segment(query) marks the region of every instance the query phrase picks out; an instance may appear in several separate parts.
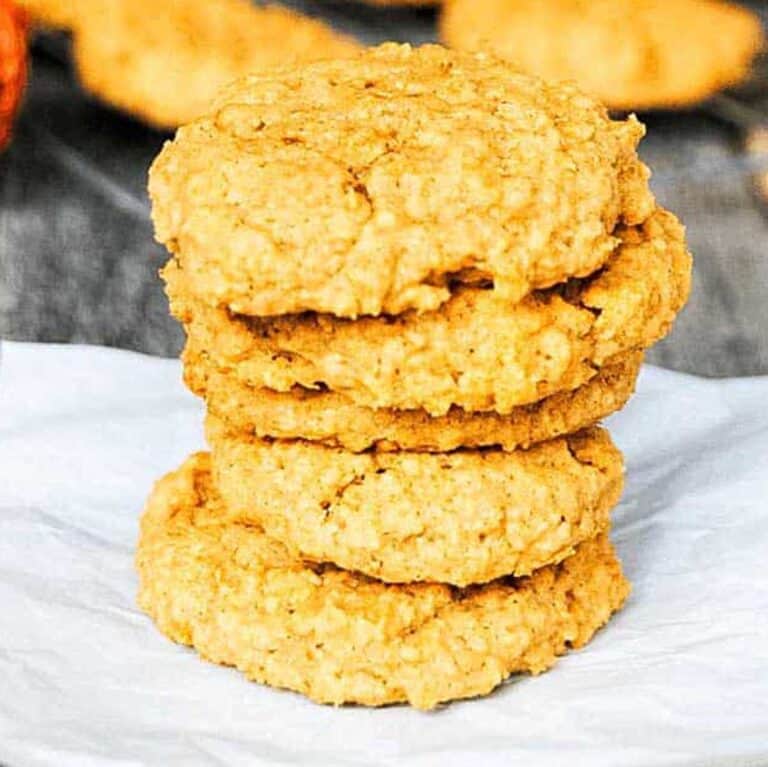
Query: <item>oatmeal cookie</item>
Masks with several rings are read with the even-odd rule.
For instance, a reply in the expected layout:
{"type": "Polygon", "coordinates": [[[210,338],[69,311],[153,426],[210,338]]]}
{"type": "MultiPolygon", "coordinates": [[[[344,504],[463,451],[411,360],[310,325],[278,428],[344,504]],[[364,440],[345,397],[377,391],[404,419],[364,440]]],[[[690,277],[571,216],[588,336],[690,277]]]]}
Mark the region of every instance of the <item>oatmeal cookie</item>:
{"type": "Polygon", "coordinates": [[[738,5],[714,0],[552,0],[446,0],[440,24],[442,41],[456,49],[492,51],[531,73],[553,81],[574,80],[586,91],[599,97],[610,107],[623,110],[684,107],[698,103],[719,90],[737,83],[748,74],[751,62],[765,42],[758,15],[738,5]]]}
{"type": "Polygon", "coordinates": [[[389,585],[327,565],[311,565],[297,560],[279,543],[256,526],[225,523],[222,505],[211,484],[206,454],[198,454],[156,485],[143,516],[136,562],[139,574],[139,606],[153,618],[160,630],[174,641],[193,646],[201,656],[213,662],[236,667],[252,680],[298,691],[319,702],[337,704],[351,702],[374,706],[403,701],[427,710],[444,701],[486,694],[515,672],[544,672],[568,648],[582,647],[624,601],[630,589],[606,535],[581,544],[573,556],[523,579],[502,579],[483,586],[460,589],[440,584],[389,585]]]}
{"type": "Polygon", "coordinates": [[[183,355],[185,380],[192,391],[205,399],[209,411],[226,422],[231,429],[259,437],[286,439],[297,438],[357,452],[373,447],[379,451],[402,450],[428,452],[446,452],[461,447],[499,446],[508,451],[574,432],[591,425],[623,407],[633,392],[643,356],[642,352],[631,352],[619,355],[592,379],[575,390],[554,394],[538,402],[514,408],[506,415],[489,412],[470,413],[454,406],[443,416],[432,417],[424,410],[376,409],[358,405],[342,394],[296,387],[285,393],[243,384],[236,376],[213,365],[207,356],[188,344],[183,355]]]}
{"type": "Polygon", "coordinates": [[[460,450],[448,453],[380,452],[353,453],[302,441],[263,440],[229,432],[211,415],[205,427],[212,454],[212,474],[232,520],[255,523],[303,559],[332,563],[389,582],[439,581],[460,586],[485,582],[507,575],[524,575],[569,556],[577,545],[608,528],[610,511],[619,500],[623,482],[623,459],[605,430],[595,428],[537,445],[527,450],[460,450]]]}
{"type": "Polygon", "coordinates": [[[208,108],[213,97],[228,82],[252,72],[276,66],[325,58],[355,55],[361,46],[323,23],[278,6],[259,7],[247,0],[103,0],[99,2],[88,0],[88,7],[75,24],[73,46],[78,73],[85,88],[109,104],[126,111],[159,128],[172,129],[201,115],[208,108]]]}
{"type": "Polygon", "coordinates": [[[328,61],[250,76],[224,89],[206,116],[181,129],[153,163],[149,184],[156,235],[183,264],[190,291],[204,303],[246,315],[271,316],[310,310],[345,317],[434,310],[451,298],[450,282],[492,281],[498,298],[514,303],[533,290],[594,272],[610,259],[617,245],[616,226],[642,223],[655,209],[646,169],[635,152],[644,129],[638,121],[610,121],[603,107],[570,85],[546,84],[488,56],[457,54],[439,47],[386,44],[347,61],[328,61]]]}
{"type": "Polygon", "coordinates": [[[186,270],[171,261],[164,273],[174,313],[185,324],[190,341],[221,369],[230,371],[248,385],[287,392],[295,386],[343,394],[359,405],[372,408],[423,409],[433,416],[444,416],[454,405],[468,411],[494,411],[507,415],[515,407],[536,402],[555,393],[572,390],[589,381],[618,354],[647,347],[664,336],[689,295],[691,260],[685,246],[683,229],[672,215],[660,210],[643,225],[620,231],[621,244],[613,260],[595,277],[530,295],[518,304],[500,300],[496,291],[475,287],[459,287],[439,310],[423,313],[414,311],[394,317],[367,317],[355,321],[308,313],[272,319],[240,317],[191,299],[186,270]]]}

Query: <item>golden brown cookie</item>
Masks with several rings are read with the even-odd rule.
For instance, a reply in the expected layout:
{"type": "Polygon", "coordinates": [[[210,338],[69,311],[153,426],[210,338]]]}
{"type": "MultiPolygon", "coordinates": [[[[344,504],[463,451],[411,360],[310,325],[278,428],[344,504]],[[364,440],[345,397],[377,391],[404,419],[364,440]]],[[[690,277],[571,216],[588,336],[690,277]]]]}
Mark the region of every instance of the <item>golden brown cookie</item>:
{"type": "Polygon", "coordinates": [[[156,234],[183,265],[190,291],[203,302],[242,314],[268,316],[311,310],[346,317],[435,309],[450,298],[450,281],[492,280],[501,300],[517,302],[533,288],[544,288],[574,276],[586,276],[609,260],[617,244],[616,225],[642,223],[653,211],[647,168],[637,159],[636,146],[645,129],[633,118],[623,122],[611,121],[602,107],[570,86],[545,84],[493,58],[455,54],[433,45],[418,49],[387,43],[352,60],[323,62],[244,79],[224,89],[207,116],[180,130],[152,164],[149,184],[156,234]]]}
{"type": "Polygon", "coordinates": [[[689,293],[691,263],[682,228],[672,214],[659,211],[641,227],[622,230],[619,251],[606,268],[592,279],[532,294],[516,305],[499,299],[495,291],[464,286],[436,311],[350,321],[325,315],[306,314],[273,319],[244,318],[191,300],[185,273],[172,261],[164,272],[174,313],[185,325],[192,345],[206,352],[217,366],[253,386],[288,392],[295,386],[341,393],[359,405],[375,408],[424,409],[433,416],[443,416],[454,405],[469,411],[511,412],[513,408],[583,385],[618,354],[648,346],[664,336],[689,293]]]}
{"type": "Polygon", "coordinates": [[[763,31],[758,17],[744,7],[715,0],[549,0],[446,0],[440,24],[442,41],[456,49],[493,51],[529,72],[550,80],[575,80],[586,91],[600,97],[608,106],[619,109],[675,108],[698,103],[719,90],[739,82],[749,71],[750,63],[763,44],[763,31]]]}
{"type": "Polygon", "coordinates": [[[86,88],[103,100],[160,128],[174,128],[199,116],[208,108],[214,95],[228,82],[252,72],[296,62],[353,55],[361,48],[356,42],[337,33],[323,23],[278,6],[257,7],[248,0],[104,0],[89,3],[88,12],[75,24],[74,53],[80,78],[86,88]]]}
{"type": "Polygon", "coordinates": [[[624,601],[630,589],[608,539],[604,535],[581,545],[574,556],[524,579],[503,579],[484,586],[461,589],[435,584],[392,586],[327,565],[308,565],[293,558],[280,543],[267,537],[256,525],[224,524],[222,506],[211,485],[206,454],[198,454],[156,485],[143,516],[136,563],[140,575],[139,604],[170,639],[193,646],[207,660],[236,667],[252,680],[301,692],[317,702],[339,704],[347,702],[375,705],[404,701],[428,710],[443,701],[486,694],[513,673],[545,671],[568,647],[581,647],[624,601]]]}
{"type": "Polygon", "coordinates": [[[344,395],[295,387],[287,393],[252,387],[239,381],[237,377],[212,365],[207,356],[188,344],[183,355],[185,380],[192,391],[205,399],[209,411],[226,422],[231,429],[255,436],[288,439],[298,438],[358,452],[373,447],[379,451],[398,450],[445,452],[461,447],[499,446],[508,451],[583,429],[622,408],[632,394],[643,356],[642,352],[631,352],[617,356],[616,361],[602,368],[594,378],[573,391],[557,393],[530,405],[516,407],[506,416],[494,412],[470,413],[454,407],[443,416],[432,417],[424,410],[373,409],[356,404],[344,395]]]}
{"type": "Polygon", "coordinates": [[[389,582],[439,581],[460,586],[486,582],[505,575],[524,575],[569,556],[577,545],[608,528],[610,511],[619,500],[623,481],[623,459],[605,430],[595,428],[537,445],[525,451],[461,450],[449,453],[379,452],[354,453],[303,441],[271,441],[230,433],[210,415],[205,428],[212,453],[213,478],[233,520],[255,523],[299,556],[312,561],[327,562],[389,582]]]}

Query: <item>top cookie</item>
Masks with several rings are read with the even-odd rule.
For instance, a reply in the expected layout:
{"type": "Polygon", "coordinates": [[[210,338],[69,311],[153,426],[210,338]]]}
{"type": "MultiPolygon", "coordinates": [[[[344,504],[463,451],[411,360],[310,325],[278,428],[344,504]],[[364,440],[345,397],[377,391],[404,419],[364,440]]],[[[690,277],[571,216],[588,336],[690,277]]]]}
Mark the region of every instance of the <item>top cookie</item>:
{"type": "Polygon", "coordinates": [[[572,86],[546,84],[488,56],[453,53],[439,47],[386,44],[347,61],[330,61],[253,75],[225,88],[208,115],[181,129],[152,165],[149,184],[157,237],[177,256],[193,294],[204,302],[242,314],[268,316],[310,310],[345,317],[434,309],[449,298],[451,281],[491,280],[501,297],[514,302],[533,290],[592,273],[607,261],[617,245],[616,225],[642,223],[654,209],[646,169],[635,153],[644,128],[635,120],[610,121],[604,108],[572,86]]]}
{"type": "Polygon", "coordinates": [[[575,80],[587,91],[596,95],[612,108],[623,109],[675,108],[697,103],[717,91],[742,80],[764,39],[758,16],[743,8],[716,0],[553,0],[447,0],[440,24],[442,41],[459,50],[488,50],[514,62],[527,72],[552,80],[575,80]]]}

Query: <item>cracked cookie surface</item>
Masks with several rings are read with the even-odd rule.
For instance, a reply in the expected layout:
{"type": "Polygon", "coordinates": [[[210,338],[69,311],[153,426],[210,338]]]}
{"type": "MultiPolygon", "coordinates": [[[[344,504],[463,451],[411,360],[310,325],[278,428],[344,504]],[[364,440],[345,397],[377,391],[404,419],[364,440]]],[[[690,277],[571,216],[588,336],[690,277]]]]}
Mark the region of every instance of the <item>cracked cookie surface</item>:
{"type": "Polygon", "coordinates": [[[534,294],[515,304],[499,300],[495,291],[472,287],[460,287],[444,305],[432,312],[347,320],[324,315],[305,314],[272,319],[240,317],[192,299],[186,272],[173,261],[163,270],[173,313],[184,323],[191,344],[208,354],[212,362],[249,385],[287,392],[295,386],[341,393],[359,405],[375,408],[423,409],[433,416],[443,416],[454,405],[469,411],[495,411],[504,415],[517,406],[533,403],[554,393],[575,389],[593,378],[601,367],[619,354],[649,346],[664,336],[687,298],[690,285],[691,260],[685,246],[683,229],[673,215],[659,210],[641,226],[620,230],[621,245],[612,261],[595,277],[534,294]]]}
{"type": "Polygon", "coordinates": [[[379,705],[404,701],[428,710],[444,701],[487,694],[514,672],[544,672],[568,647],[582,647],[624,601],[630,589],[606,535],[582,544],[571,558],[522,579],[503,579],[483,586],[459,589],[437,584],[392,586],[329,566],[310,566],[295,559],[280,543],[266,536],[258,527],[224,523],[221,502],[212,487],[206,454],[198,454],[156,484],[143,515],[136,561],[139,577],[139,604],[163,633],[177,642],[193,646],[204,659],[236,667],[252,680],[297,691],[321,703],[379,705]]]}
{"type": "Polygon", "coordinates": [[[446,0],[440,23],[442,41],[460,50],[485,49],[510,60],[526,71],[550,80],[574,80],[614,109],[676,108],[692,105],[743,79],[749,72],[751,62],[765,42],[759,17],[744,7],[715,0],[561,0],[446,0]]]}
{"type": "Polygon", "coordinates": [[[159,128],[172,129],[203,114],[218,91],[229,82],[252,72],[276,66],[331,57],[343,57],[356,54],[362,46],[320,21],[277,6],[258,7],[247,0],[112,0],[92,2],[88,2],[74,24],[73,52],[81,81],[88,90],[107,102],[134,115],[159,128]]]}
{"type": "Polygon", "coordinates": [[[310,310],[346,317],[432,310],[450,299],[450,281],[491,280],[499,298],[514,303],[533,290],[592,273],[609,260],[617,244],[616,226],[642,223],[654,210],[647,169],[638,159],[635,148],[645,129],[634,119],[611,121],[603,107],[571,86],[546,84],[494,58],[453,53],[434,45],[416,49],[387,43],[347,61],[327,61],[249,77],[225,88],[206,116],[182,128],[153,163],[149,185],[156,235],[182,263],[190,291],[204,303],[248,315],[271,316],[310,310]]]}
{"type": "Polygon", "coordinates": [[[230,429],[258,437],[306,440],[357,452],[373,447],[378,451],[395,450],[446,452],[461,447],[499,446],[508,451],[574,432],[591,425],[623,407],[632,394],[643,357],[642,351],[618,355],[614,361],[601,369],[594,378],[573,391],[560,392],[535,403],[514,408],[506,415],[489,412],[472,413],[453,407],[443,416],[432,417],[424,410],[376,409],[358,405],[342,394],[295,387],[286,393],[252,387],[242,382],[233,373],[219,370],[206,355],[188,342],[183,355],[185,381],[193,392],[205,399],[208,411],[227,423],[230,429]]]}
{"type": "Polygon", "coordinates": [[[256,523],[300,557],[318,562],[328,562],[389,582],[437,581],[462,586],[508,575],[524,575],[569,556],[577,545],[608,528],[610,512],[619,499],[623,482],[623,459],[605,430],[595,428],[537,445],[527,450],[459,450],[451,453],[369,452],[356,454],[303,441],[264,440],[230,432],[211,415],[206,423],[214,481],[233,520],[256,523]]]}

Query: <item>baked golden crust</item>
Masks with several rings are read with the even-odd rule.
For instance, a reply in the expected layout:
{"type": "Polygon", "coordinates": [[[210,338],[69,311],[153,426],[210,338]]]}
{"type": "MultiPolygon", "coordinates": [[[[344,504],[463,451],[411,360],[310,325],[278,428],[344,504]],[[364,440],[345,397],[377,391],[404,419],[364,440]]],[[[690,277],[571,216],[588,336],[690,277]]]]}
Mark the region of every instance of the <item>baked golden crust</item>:
{"type": "Polygon", "coordinates": [[[205,659],[239,668],[249,679],[302,692],[315,701],[336,704],[347,702],[376,705],[405,701],[425,710],[443,701],[487,694],[513,672],[538,673],[550,667],[567,648],[583,646],[625,600],[630,589],[606,535],[581,545],[575,555],[558,565],[541,569],[528,579],[497,581],[482,587],[459,589],[437,584],[391,586],[329,566],[309,566],[294,559],[281,544],[267,537],[258,527],[222,523],[223,509],[211,486],[206,454],[198,454],[156,484],[143,517],[136,561],[139,574],[139,605],[172,640],[193,646],[205,659]]]}
{"type": "Polygon", "coordinates": [[[208,411],[227,423],[230,429],[259,437],[306,440],[358,452],[374,447],[378,451],[403,450],[427,452],[447,452],[457,448],[497,446],[510,451],[583,429],[622,408],[632,394],[643,356],[642,351],[618,355],[615,361],[601,369],[594,378],[573,391],[560,392],[530,405],[516,407],[505,417],[494,412],[470,413],[454,407],[443,416],[432,417],[424,410],[373,409],[356,404],[344,395],[295,387],[287,393],[251,387],[211,363],[207,356],[188,344],[183,355],[185,380],[192,391],[206,400],[208,411]]]}
{"type": "Polygon", "coordinates": [[[361,48],[356,42],[334,31],[326,24],[278,6],[257,7],[248,0],[106,0],[90,3],[75,25],[73,48],[80,80],[87,89],[110,104],[127,111],[157,127],[171,129],[196,118],[208,108],[213,97],[225,84],[248,73],[271,67],[324,58],[354,55],[361,48]]]}
{"type": "Polygon", "coordinates": [[[633,117],[624,122],[611,121],[602,107],[568,85],[543,84],[492,58],[456,54],[434,45],[417,49],[388,43],[348,61],[330,61],[248,77],[224,89],[207,116],[181,129],[153,163],[149,184],[156,235],[183,264],[190,291],[203,302],[247,315],[270,316],[311,310],[346,317],[435,309],[450,298],[449,281],[489,277],[502,300],[516,302],[531,290],[592,273],[611,257],[617,242],[613,232],[619,223],[638,224],[653,211],[647,168],[637,159],[636,146],[645,129],[633,117]]]}
{"type": "Polygon", "coordinates": [[[191,300],[185,273],[173,261],[163,270],[174,314],[185,324],[191,344],[207,353],[213,363],[251,385],[286,392],[298,385],[310,389],[329,389],[369,408],[423,409],[433,416],[443,416],[453,405],[468,411],[495,411],[505,415],[514,408],[583,385],[618,354],[647,347],[665,335],[689,292],[691,260],[685,246],[683,229],[671,214],[659,211],[640,227],[620,231],[621,244],[614,259],[600,274],[590,280],[543,293],[533,293],[516,305],[500,300],[495,290],[461,287],[436,312],[412,312],[394,317],[363,318],[355,321],[309,314],[270,319],[244,318],[191,300]]]}
{"type": "Polygon", "coordinates": [[[449,453],[379,452],[354,453],[301,441],[269,441],[230,433],[210,415],[205,429],[212,452],[212,476],[232,519],[257,524],[301,558],[318,562],[329,562],[392,583],[435,581],[461,586],[482,583],[507,575],[525,575],[570,556],[576,546],[608,528],[610,512],[620,497],[623,481],[623,460],[604,429],[592,429],[540,444],[526,451],[462,450],[449,453]]]}
{"type": "Polygon", "coordinates": [[[747,75],[752,60],[763,45],[763,31],[758,17],[743,7],[717,0],[560,0],[546,2],[535,0],[446,0],[440,23],[442,41],[462,51],[479,49],[493,52],[519,65],[523,70],[550,80],[573,80],[615,109],[673,108],[696,104],[723,88],[739,82],[747,75]]]}

